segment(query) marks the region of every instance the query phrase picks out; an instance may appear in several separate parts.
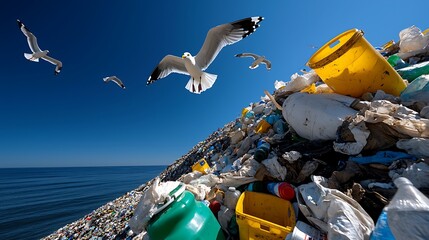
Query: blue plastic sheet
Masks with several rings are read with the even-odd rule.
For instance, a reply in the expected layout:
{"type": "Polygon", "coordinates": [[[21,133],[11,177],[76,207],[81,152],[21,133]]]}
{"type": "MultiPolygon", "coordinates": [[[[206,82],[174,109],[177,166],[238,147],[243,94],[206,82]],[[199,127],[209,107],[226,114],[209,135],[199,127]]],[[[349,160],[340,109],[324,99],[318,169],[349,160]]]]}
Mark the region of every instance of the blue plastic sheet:
{"type": "Polygon", "coordinates": [[[403,152],[387,151],[380,151],[375,154],[375,155],[371,156],[359,157],[349,157],[349,160],[353,161],[360,164],[379,163],[387,165],[389,165],[395,161],[401,159],[409,159],[414,160],[418,159],[414,156],[403,152]]]}

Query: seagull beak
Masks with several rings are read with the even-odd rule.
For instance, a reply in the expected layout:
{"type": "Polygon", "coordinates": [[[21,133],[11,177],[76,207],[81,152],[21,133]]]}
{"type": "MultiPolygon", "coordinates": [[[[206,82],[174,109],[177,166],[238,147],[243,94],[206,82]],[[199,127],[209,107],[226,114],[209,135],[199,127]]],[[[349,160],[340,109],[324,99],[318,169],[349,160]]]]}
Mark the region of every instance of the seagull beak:
{"type": "Polygon", "coordinates": [[[182,59],[186,58],[186,56],[184,55],[182,55],[182,59]]]}

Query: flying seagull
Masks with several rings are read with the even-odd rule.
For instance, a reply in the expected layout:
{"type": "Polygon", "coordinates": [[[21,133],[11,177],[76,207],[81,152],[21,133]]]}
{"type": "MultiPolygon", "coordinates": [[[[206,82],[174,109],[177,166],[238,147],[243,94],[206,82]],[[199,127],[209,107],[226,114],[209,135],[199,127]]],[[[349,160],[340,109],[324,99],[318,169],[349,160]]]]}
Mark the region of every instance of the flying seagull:
{"type": "Polygon", "coordinates": [[[103,79],[105,83],[106,81],[106,83],[110,81],[111,81],[115,83],[123,89],[125,89],[125,87],[123,83],[118,77],[114,76],[110,76],[108,77],[104,77],[103,79]]]}
{"type": "Polygon", "coordinates": [[[259,24],[263,19],[264,17],[256,16],[217,26],[210,29],[207,34],[206,38],[202,47],[196,56],[192,56],[189,52],[185,52],[181,58],[171,55],[165,56],[153,71],[147,82],[147,86],[159,79],[167,77],[172,72],[188,75],[192,76],[185,87],[190,92],[198,94],[212,87],[217,78],[217,75],[204,72],[214,60],[224,46],[233,44],[252,34],[259,26],[259,24]]]}
{"type": "Polygon", "coordinates": [[[251,57],[255,60],[254,61],[249,67],[250,69],[254,69],[260,66],[258,65],[261,63],[262,63],[266,65],[267,70],[270,70],[271,68],[271,62],[264,57],[266,56],[261,56],[251,53],[242,53],[240,54],[236,54],[235,57],[251,57]]]}
{"type": "Polygon", "coordinates": [[[62,68],[62,62],[47,55],[49,52],[49,50],[44,50],[42,51],[38,45],[37,40],[37,39],[25,25],[18,19],[17,18],[17,22],[19,27],[23,33],[27,38],[27,41],[30,48],[32,52],[32,54],[28,53],[24,53],[25,58],[31,61],[38,62],[39,62],[39,58],[51,63],[52,64],[56,65],[56,67],[54,73],[55,75],[59,74],[62,68]]]}

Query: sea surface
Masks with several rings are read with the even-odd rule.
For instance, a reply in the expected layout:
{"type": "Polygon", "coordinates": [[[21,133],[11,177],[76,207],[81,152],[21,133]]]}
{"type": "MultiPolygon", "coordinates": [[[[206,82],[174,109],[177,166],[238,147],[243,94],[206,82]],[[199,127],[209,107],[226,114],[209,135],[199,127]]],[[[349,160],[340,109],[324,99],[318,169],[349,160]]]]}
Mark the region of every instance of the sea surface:
{"type": "Polygon", "coordinates": [[[94,210],[136,188],[159,175],[168,166],[128,166],[126,167],[79,167],[57,168],[0,168],[0,239],[39,239],[48,235],[60,228],[85,216],[94,210]]]}

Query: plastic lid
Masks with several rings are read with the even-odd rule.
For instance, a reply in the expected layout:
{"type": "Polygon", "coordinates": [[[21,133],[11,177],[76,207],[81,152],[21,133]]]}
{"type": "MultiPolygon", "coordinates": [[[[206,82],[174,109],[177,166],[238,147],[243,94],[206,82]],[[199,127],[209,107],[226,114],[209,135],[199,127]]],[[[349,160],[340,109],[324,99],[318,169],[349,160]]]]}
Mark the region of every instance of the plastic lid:
{"type": "Polygon", "coordinates": [[[235,191],[237,189],[234,187],[229,187],[228,190],[231,191],[235,191]]]}

